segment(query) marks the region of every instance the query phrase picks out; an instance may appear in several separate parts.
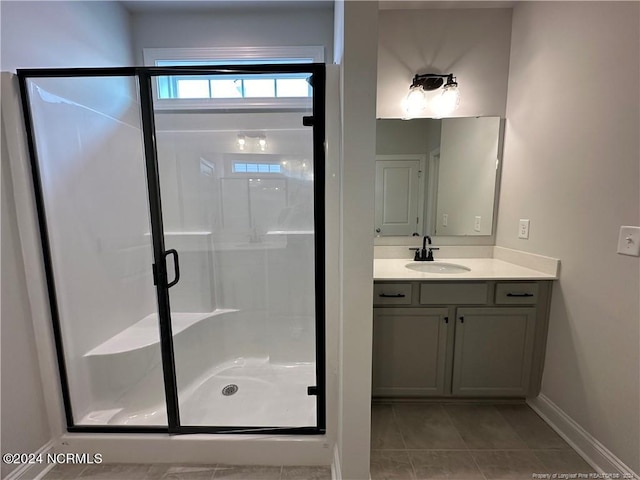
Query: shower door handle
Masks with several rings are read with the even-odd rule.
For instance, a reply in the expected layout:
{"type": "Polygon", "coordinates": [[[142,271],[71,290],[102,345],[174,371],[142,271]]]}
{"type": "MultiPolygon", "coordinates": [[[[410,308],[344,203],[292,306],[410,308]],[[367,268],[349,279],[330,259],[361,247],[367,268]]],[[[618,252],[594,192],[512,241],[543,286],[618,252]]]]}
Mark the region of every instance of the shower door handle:
{"type": "Polygon", "coordinates": [[[170,249],[165,251],[164,257],[166,261],[166,257],[170,254],[174,257],[173,258],[175,277],[173,281],[167,284],[167,288],[170,288],[178,283],[180,279],[179,259],[178,252],[174,249],[170,249]]]}

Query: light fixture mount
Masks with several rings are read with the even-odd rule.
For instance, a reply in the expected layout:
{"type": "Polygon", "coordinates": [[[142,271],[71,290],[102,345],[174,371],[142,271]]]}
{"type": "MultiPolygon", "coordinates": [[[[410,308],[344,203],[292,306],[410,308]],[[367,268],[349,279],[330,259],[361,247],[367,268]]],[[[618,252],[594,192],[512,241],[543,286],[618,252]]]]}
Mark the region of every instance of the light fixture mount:
{"type": "Polygon", "coordinates": [[[416,74],[413,79],[411,86],[411,88],[416,87],[420,87],[426,91],[431,91],[436,90],[444,84],[445,77],[447,80],[446,86],[457,86],[457,82],[453,74],[430,74],[416,74]]]}
{"type": "Polygon", "coordinates": [[[457,81],[452,73],[446,74],[437,74],[429,73],[427,74],[416,74],[413,78],[409,91],[403,101],[403,108],[407,114],[406,118],[410,118],[420,114],[426,107],[428,103],[431,103],[431,108],[434,114],[439,118],[449,114],[458,107],[460,98],[457,81]],[[437,90],[442,88],[442,93],[436,98],[430,97],[429,102],[425,93],[437,90]]]}

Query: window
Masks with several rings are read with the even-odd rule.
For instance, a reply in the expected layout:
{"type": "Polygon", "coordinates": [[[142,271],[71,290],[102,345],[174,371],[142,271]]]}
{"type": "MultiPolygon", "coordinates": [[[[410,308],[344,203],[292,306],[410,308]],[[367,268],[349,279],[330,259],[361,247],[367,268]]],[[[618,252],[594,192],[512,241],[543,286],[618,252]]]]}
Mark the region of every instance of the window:
{"type": "Polygon", "coordinates": [[[308,80],[308,74],[280,74],[268,75],[262,74],[260,75],[216,75],[192,77],[188,76],[163,76],[157,78],[158,99],[188,99],[259,98],[311,98],[312,92],[308,80]]]}
{"type": "Polygon", "coordinates": [[[248,163],[234,162],[233,167],[233,173],[282,173],[281,169],[281,165],[278,163],[248,163]]]}
{"type": "MultiPolygon", "coordinates": [[[[312,98],[312,91],[307,73],[288,74],[282,73],[241,74],[184,75],[156,76],[155,93],[156,107],[165,108],[270,108],[291,108],[307,106],[312,98]]],[[[318,63],[324,60],[323,47],[238,47],[236,48],[207,48],[144,49],[145,64],[159,67],[168,66],[211,66],[220,65],[318,63]]]]}

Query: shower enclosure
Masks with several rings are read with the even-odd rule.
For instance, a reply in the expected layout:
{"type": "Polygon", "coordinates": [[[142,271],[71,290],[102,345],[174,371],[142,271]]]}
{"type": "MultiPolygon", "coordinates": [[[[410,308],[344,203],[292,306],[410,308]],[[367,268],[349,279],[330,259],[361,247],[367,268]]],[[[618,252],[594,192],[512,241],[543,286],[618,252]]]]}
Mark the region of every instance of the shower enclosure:
{"type": "Polygon", "coordinates": [[[74,432],[261,433],[319,434],[325,430],[324,270],[324,64],[279,64],[202,67],[155,67],[19,70],[20,83],[58,362],[68,430],[74,432]],[[277,93],[267,99],[264,91],[277,93]]]}

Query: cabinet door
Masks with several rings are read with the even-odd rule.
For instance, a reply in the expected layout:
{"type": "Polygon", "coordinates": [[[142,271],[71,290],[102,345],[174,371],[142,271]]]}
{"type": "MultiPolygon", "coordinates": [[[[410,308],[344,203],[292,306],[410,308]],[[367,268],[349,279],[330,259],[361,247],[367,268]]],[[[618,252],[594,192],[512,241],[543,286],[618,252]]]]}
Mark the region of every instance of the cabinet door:
{"type": "Polygon", "coordinates": [[[374,308],[373,348],[373,365],[372,388],[374,396],[416,396],[443,395],[445,388],[445,371],[448,325],[449,327],[448,308],[374,308]]]}
{"type": "Polygon", "coordinates": [[[535,316],[535,308],[503,307],[505,308],[457,308],[452,391],[454,396],[509,396],[524,397],[528,394],[533,344],[535,316]]]}

